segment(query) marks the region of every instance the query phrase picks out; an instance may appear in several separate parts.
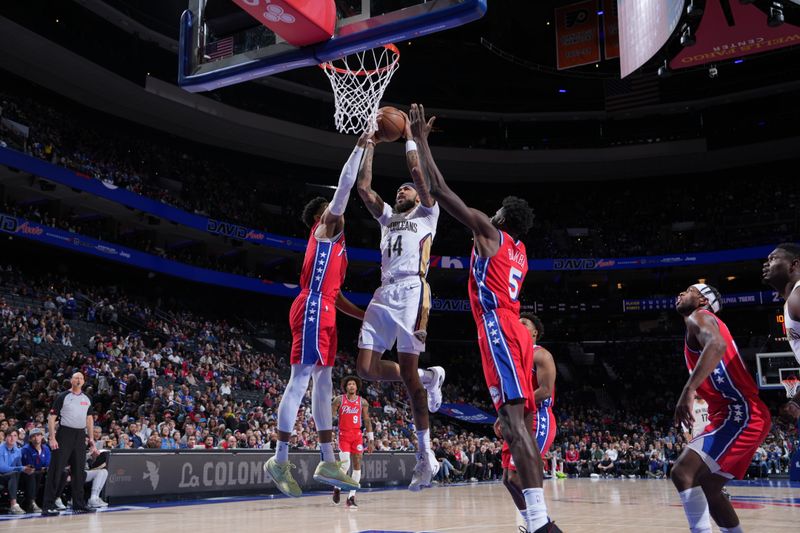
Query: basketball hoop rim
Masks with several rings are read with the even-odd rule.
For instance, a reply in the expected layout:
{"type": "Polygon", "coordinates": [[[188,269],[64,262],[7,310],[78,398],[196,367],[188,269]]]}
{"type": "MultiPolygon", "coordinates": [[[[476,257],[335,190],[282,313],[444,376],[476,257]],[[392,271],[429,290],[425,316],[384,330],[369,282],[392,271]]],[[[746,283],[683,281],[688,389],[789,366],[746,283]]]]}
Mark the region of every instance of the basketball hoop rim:
{"type": "Polygon", "coordinates": [[[388,50],[394,54],[394,60],[389,64],[383,67],[375,69],[354,71],[334,66],[331,61],[319,64],[319,67],[325,70],[331,70],[341,74],[360,76],[369,76],[374,74],[386,72],[394,67],[397,63],[399,61],[400,55],[399,49],[392,43],[382,45],[382,47],[388,50]]]}

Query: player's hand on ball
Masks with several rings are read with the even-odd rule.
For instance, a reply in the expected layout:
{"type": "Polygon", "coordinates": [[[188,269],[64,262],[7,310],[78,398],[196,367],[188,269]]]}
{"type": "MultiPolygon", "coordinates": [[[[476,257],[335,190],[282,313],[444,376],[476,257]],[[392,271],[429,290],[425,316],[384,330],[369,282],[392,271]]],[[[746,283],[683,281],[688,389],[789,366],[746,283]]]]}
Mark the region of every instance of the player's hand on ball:
{"type": "Polygon", "coordinates": [[[405,124],[403,136],[404,140],[413,140],[413,134],[411,128],[411,122],[409,117],[406,113],[401,111],[401,112],[405,119],[405,124]]]}

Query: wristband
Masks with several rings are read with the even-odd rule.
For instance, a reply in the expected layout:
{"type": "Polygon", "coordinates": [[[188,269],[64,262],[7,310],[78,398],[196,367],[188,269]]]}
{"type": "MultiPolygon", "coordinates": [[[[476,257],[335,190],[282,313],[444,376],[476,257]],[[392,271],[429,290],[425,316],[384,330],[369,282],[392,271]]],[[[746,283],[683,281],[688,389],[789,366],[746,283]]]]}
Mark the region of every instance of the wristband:
{"type": "Polygon", "coordinates": [[[405,149],[406,153],[413,151],[417,151],[417,146],[414,140],[407,140],[406,143],[406,147],[405,149]]]}
{"type": "Polygon", "coordinates": [[[374,434],[371,430],[370,432],[367,432],[367,435],[368,441],[374,441],[374,434]]]}

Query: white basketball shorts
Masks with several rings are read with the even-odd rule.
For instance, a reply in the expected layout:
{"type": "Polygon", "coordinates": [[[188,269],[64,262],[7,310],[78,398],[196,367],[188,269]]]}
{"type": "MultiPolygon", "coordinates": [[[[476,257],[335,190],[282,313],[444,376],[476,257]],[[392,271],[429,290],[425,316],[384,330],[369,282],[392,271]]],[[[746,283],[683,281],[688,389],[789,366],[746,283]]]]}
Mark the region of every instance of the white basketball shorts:
{"type": "Polygon", "coordinates": [[[360,333],[358,347],[382,353],[392,348],[396,341],[398,353],[418,354],[425,350],[425,340],[431,301],[430,287],[422,277],[410,276],[398,281],[380,286],[375,292],[371,301],[367,308],[360,333]]]}

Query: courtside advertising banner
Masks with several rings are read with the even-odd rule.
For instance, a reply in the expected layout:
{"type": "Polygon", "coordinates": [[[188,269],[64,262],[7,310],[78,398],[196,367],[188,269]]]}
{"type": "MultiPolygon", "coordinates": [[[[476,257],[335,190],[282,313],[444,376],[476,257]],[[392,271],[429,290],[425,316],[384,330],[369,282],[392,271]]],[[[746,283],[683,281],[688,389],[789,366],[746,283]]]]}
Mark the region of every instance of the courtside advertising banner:
{"type": "MultiPolygon", "coordinates": [[[[112,503],[135,499],[148,499],[160,496],[174,496],[200,494],[207,496],[221,496],[233,493],[276,493],[277,489],[269,476],[263,471],[263,465],[274,453],[270,450],[212,450],[199,449],[170,451],[154,450],[111,450],[107,466],[109,475],[105,490],[106,496],[112,503]]],[[[416,460],[413,453],[395,453],[378,452],[363,455],[361,487],[394,486],[406,485],[410,482],[416,460]]],[[[292,472],[295,479],[303,490],[326,490],[330,486],[314,481],[313,474],[320,461],[320,452],[290,453],[289,461],[297,467],[292,472]]]]}
{"type": "Polygon", "coordinates": [[[561,70],[598,62],[600,58],[599,18],[597,12],[597,0],[588,0],[561,7],[555,9],[557,64],[557,68],[561,70]]]}

